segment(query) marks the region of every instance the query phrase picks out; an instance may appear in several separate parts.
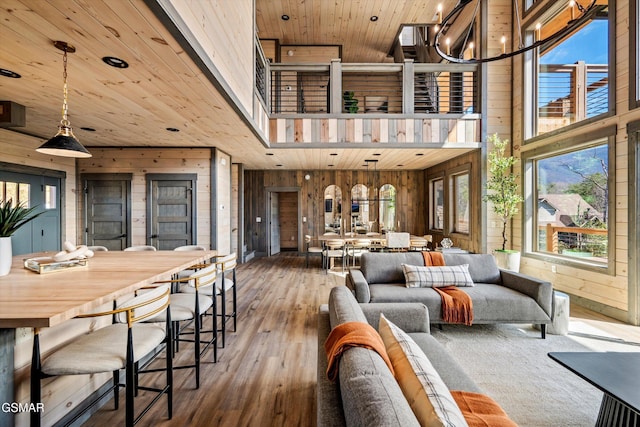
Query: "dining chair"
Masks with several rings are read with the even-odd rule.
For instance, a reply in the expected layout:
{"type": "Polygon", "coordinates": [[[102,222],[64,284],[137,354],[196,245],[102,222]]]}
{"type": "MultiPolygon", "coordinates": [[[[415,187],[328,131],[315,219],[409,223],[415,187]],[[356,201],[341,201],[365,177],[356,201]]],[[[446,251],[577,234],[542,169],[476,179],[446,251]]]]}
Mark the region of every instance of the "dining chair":
{"type": "Polygon", "coordinates": [[[174,251],[199,251],[203,251],[207,249],[203,246],[199,245],[182,245],[184,246],[179,246],[175,248],[174,247],[174,251]]]}
{"type": "Polygon", "coordinates": [[[410,233],[406,232],[388,232],[386,236],[386,248],[392,250],[399,251],[408,250],[410,247],[410,233]]]}
{"type": "MultiPolygon", "coordinates": [[[[115,408],[119,409],[119,388],[125,387],[125,425],[129,427],[137,423],[160,398],[163,394],[167,394],[167,406],[168,418],[172,419],[173,376],[172,372],[171,343],[172,329],[170,307],[170,290],[168,285],[161,285],[114,306],[113,310],[103,312],[78,315],[77,318],[90,318],[111,316],[113,323],[73,339],[42,359],[40,351],[40,329],[35,327],[30,382],[32,403],[41,403],[41,381],[45,378],[57,376],[94,374],[108,372],[112,372],[113,380],[111,387],[102,394],[70,422],[75,422],[87,410],[96,404],[109,393],[113,391],[115,408]],[[138,374],[151,371],[139,371],[137,367],[139,361],[158,352],[157,348],[163,346],[166,354],[164,368],[152,370],[154,372],[161,370],[166,373],[166,384],[160,387],[141,386],[136,379],[138,374]],[[136,416],[134,406],[134,397],[139,389],[155,392],[157,396],[136,416]],[[160,315],[166,319],[164,324],[143,322],[160,315]],[[120,384],[120,372],[125,369],[125,384],[120,384]]],[[[41,426],[40,413],[34,410],[31,414],[31,426],[41,426]]]]}
{"type": "Polygon", "coordinates": [[[428,248],[428,242],[425,238],[417,236],[412,236],[410,239],[410,246],[409,250],[414,251],[426,251],[428,248]]]}
{"type": "Polygon", "coordinates": [[[131,246],[124,249],[122,250],[127,251],[154,251],[158,250],[153,246],[149,245],[139,245],[137,246],[131,246]]]}
{"type": "Polygon", "coordinates": [[[324,263],[323,267],[326,274],[330,268],[331,270],[331,261],[336,258],[340,258],[342,262],[342,272],[344,272],[345,265],[346,259],[346,254],[345,241],[342,239],[329,239],[324,242],[324,246],[323,255],[324,263]]]}
{"type": "Polygon", "coordinates": [[[312,237],[309,235],[305,235],[306,257],[306,266],[308,269],[309,263],[309,255],[312,254],[317,254],[321,256],[322,256],[323,252],[323,248],[320,246],[310,246],[313,241],[312,237]]]}
{"type": "Polygon", "coordinates": [[[372,242],[370,239],[357,239],[347,245],[347,265],[350,258],[353,266],[355,266],[356,259],[358,259],[365,253],[369,252],[372,242]]]}
{"type": "MultiPolygon", "coordinates": [[[[199,269],[204,267],[209,263],[199,263],[177,273],[175,277],[182,278],[187,277],[199,269]]],[[[174,251],[203,251],[208,250],[204,246],[198,245],[185,245],[174,248],[174,251]]]]}
{"type": "MultiPolygon", "coordinates": [[[[200,384],[200,362],[202,356],[209,346],[213,346],[213,355],[214,363],[217,362],[217,339],[216,304],[215,299],[207,295],[214,289],[218,272],[216,264],[211,264],[194,272],[187,277],[161,281],[155,283],[170,283],[178,286],[178,292],[172,293],[170,297],[171,305],[171,319],[174,329],[172,354],[178,351],[180,342],[189,342],[194,344],[194,359],[193,364],[174,366],[174,369],[195,369],[196,390],[200,384]],[[213,312],[213,321],[211,330],[203,330],[203,316],[211,308],[213,312]],[[212,333],[209,340],[203,341],[201,336],[205,333],[212,333]],[[193,325],[193,330],[187,328],[193,325]]],[[[162,320],[162,316],[157,316],[152,321],[162,320]]]]}
{"type": "Polygon", "coordinates": [[[94,252],[107,251],[108,251],[108,248],[104,246],[99,245],[95,245],[93,246],[88,246],[88,249],[94,252]]]}
{"type": "Polygon", "coordinates": [[[218,258],[215,263],[218,267],[218,276],[216,282],[217,293],[220,295],[221,301],[220,307],[221,329],[222,338],[221,347],[225,348],[226,324],[227,319],[233,319],[233,331],[237,332],[237,286],[236,277],[237,255],[235,252],[228,255],[218,258]],[[226,307],[227,298],[226,293],[228,290],[232,290],[232,311],[228,314],[226,307]],[[227,277],[231,274],[231,278],[227,277]]]}

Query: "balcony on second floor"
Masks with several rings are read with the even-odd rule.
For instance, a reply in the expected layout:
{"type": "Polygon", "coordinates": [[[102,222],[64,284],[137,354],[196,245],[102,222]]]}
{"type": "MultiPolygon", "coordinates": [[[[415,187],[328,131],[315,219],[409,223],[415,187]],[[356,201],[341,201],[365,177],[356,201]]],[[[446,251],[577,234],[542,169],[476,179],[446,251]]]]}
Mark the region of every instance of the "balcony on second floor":
{"type": "Polygon", "coordinates": [[[273,144],[295,144],[356,143],[419,144],[424,148],[478,146],[480,141],[480,122],[478,65],[472,64],[438,64],[414,63],[411,59],[400,63],[352,64],[335,60],[324,64],[269,64],[264,67],[263,77],[257,77],[257,91],[269,116],[269,141],[273,144]]]}

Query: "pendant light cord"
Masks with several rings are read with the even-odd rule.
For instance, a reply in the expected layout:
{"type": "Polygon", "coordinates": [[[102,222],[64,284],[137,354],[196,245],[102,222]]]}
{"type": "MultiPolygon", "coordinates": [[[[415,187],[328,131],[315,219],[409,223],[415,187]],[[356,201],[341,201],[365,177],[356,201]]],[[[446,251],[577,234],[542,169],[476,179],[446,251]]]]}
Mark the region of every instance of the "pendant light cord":
{"type": "Polygon", "coordinates": [[[64,127],[70,127],[70,123],[68,119],[68,96],[67,73],[67,49],[66,46],[63,50],[63,82],[64,80],[63,87],[63,97],[62,116],[61,125],[64,127]]]}

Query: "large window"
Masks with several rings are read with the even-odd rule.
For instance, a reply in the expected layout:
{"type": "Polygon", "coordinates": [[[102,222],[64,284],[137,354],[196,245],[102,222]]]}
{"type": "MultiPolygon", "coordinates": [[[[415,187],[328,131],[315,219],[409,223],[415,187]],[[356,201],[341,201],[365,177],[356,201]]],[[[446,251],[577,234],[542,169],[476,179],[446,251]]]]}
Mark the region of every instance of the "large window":
{"type": "Polygon", "coordinates": [[[444,181],[443,177],[438,179],[435,179],[430,182],[430,192],[431,196],[430,207],[430,228],[436,230],[444,230],[444,181]]]}
{"type": "Polygon", "coordinates": [[[579,148],[552,153],[530,160],[534,179],[534,211],[532,216],[533,236],[532,248],[534,252],[553,255],[596,265],[607,265],[609,260],[609,237],[610,209],[609,172],[614,169],[609,168],[609,147],[606,139],[592,142],[579,148]]]}
{"type": "Polygon", "coordinates": [[[452,203],[453,209],[453,232],[457,233],[468,234],[470,230],[469,225],[469,173],[464,173],[453,176],[453,199],[452,203]]]}
{"type": "MultiPolygon", "coordinates": [[[[610,108],[609,95],[611,88],[609,84],[609,35],[608,6],[606,2],[595,7],[590,20],[567,37],[557,42],[542,46],[539,51],[537,60],[536,87],[535,124],[534,135],[539,135],[609,112],[610,108]]],[[[540,30],[536,30],[536,37],[544,37],[546,33],[566,24],[571,18],[568,9],[564,9],[545,23],[540,30]]]]}

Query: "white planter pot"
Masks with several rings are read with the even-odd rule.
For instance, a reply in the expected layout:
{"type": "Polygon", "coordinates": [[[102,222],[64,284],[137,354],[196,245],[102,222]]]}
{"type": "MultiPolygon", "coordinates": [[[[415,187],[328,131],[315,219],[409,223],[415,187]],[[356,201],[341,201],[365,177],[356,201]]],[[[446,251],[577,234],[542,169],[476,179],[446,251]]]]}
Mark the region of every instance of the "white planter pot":
{"type": "Polygon", "coordinates": [[[12,265],[12,252],[11,237],[0,237],[0,276],[4,276],[9,273],[12,265]]]}
{"type": "Polygon", "coordinates": [[[520,252],[516,251],[510,251],[494,250],[493,254],[496,259],[497,266],[503,269],[515,272],[519,272],[520,262],[520,252]]]}

